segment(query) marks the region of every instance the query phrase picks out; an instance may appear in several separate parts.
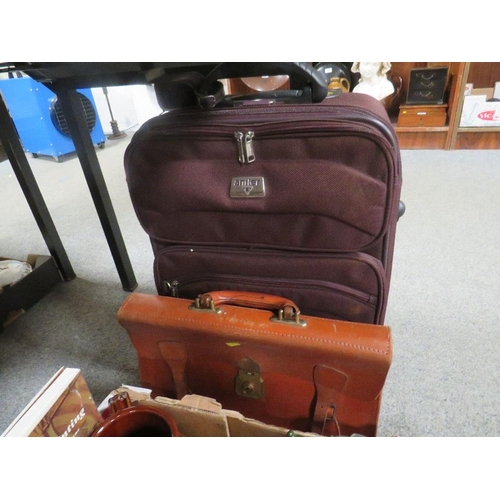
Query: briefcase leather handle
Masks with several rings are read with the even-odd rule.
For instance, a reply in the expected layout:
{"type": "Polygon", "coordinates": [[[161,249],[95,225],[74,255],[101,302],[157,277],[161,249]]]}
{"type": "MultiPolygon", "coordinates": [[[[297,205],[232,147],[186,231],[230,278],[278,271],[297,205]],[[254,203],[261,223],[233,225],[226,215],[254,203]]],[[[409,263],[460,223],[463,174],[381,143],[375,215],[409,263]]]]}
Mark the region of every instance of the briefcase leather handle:
{"type": "Polygon", "coordinates": [[[278,312],[278,319],[286,322],[291,321],[295,323],[304,323],[300,321],[300,311],[297,305],[289,299],[273,295],[254,292],[224,290],[200,294],[197,299],[196,304],[196,308],[206,309],[215,311],[216,307],[220,305],[234,305],[244,307],[269,310],[278,312]]]}

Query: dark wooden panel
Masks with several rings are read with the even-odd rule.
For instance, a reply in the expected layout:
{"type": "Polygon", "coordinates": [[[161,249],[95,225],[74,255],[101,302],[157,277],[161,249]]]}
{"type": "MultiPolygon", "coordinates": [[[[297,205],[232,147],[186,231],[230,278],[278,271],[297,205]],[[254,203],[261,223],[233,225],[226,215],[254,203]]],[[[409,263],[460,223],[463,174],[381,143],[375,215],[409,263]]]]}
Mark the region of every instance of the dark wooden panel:
{"type": "Polygon", "coordinates": [[[455,149],[500,149],[500,132],[458,132],[455,145],[455,149]]]}
{"type": "Polygon", "coordinates": [[[475,88],[481,88],[494,87],[495,82],[500,81],[500,62],[481,63],[479,62],[471,62],[470,67],[469,74],[467,79],[468,83],[473,83],[475,88]]]}
{"type": "Polygon", "coordinates": [[[412,132],[406,132],[398,129],[396,130],[399,142],[400,149],[445,149],[447,135],[447,131],[437,132],[422,132],[418,131],[412,132]]]}

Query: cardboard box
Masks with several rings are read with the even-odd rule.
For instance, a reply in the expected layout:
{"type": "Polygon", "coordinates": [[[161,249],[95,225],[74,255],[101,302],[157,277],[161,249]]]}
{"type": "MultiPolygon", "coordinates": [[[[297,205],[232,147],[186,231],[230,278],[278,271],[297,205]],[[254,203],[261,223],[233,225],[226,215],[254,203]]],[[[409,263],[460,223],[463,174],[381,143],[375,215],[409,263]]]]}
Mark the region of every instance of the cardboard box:
{"type": "MultiPolygon", "coordinates": [[[[62,280],[59,272],[53,258],[49,256],[29,255],[26,260],[32,267],[32,271],[26,276],[19,281],[11,285],[7,285],[0,289],[0,333],[10,323],[34,305],[43,297],[47,294],[54,285],[62,280]]],[[[10,260],[5,257],[0,257],[0,260],[10,260]]]]}
{"type": "Polygon", "coordinates": [[[181,434],[187,437],[288,437],[291,433],[296,437],[322,437],[316,434],[300,432],[266,424],[256,420],[246,418],[238,412],[225,409],[214,399],[198,395],[187,395],[180,400],[162,397],[150,398],[151,390],[129,386],[122,386],[111,393],[99,406],[99,411],[106,417],[107,402],[110,397],[121,392],[127,392],[132,403],[139,402],[159,406],[166,409],[174,419],[181,434]]]}
{"type": "Polygon", "coordinates": [[[465,95],[460,122],[460,127],[495,127],[500,126],[500,102],[488,102],[487,99],[491,99],[493,95],[493,89],[474,89],[469,97],[465,95]],[[482,93],[475,93],[477,92],[484,92],[482,93]]]}
{"type": "Polygon", "coordinates": [[[487,100],[493,98],[494,90],[494,88],[473,88],[471,91],[470,95],[476,95],[476,96],[480,95],[484,95],[486,99],[487,100]]]}

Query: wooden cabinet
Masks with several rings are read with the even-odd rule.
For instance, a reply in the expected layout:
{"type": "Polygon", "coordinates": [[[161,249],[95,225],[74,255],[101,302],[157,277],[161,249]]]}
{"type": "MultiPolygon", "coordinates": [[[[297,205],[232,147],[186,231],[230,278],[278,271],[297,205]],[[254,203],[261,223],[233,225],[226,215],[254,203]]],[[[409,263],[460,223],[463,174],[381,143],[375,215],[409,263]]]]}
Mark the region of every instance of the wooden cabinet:
{"type": "Polygon", "coordinates": [[[448,66],[438,67],[433,67],[427,68],[416,68],[411,70],[409,80],[409,84],[406,104],[410,105],[435,104],[443,104],[447,88],[448,78],[448,66]]]}
{"type": "Polygon", "coordinates": [[[400,127],[445,127],[447,120],[447,105],[400,105],[397,126],[400,127]]]}
{"type": "Polygon", "coordinates": [[[390,75],[397,75],[401,77],[403,82],[400,98],[400,108],[405,109],[410,73],[416,68],[427,68],[433,66],[448,66],[448,77],[445,96],[446,116],[437,122],[430,120],[399,121],[397,116],[391,118],[399,140],[401,149],[500,149],[500,127],[473,127],[463,128],[459,126],[463,103],[466,83],[473,83],[475,88],[493,88],[496,81],[500,81],[500,63],[490,62],[437,62],[433,63],[419,62],[393,62],[390,75]]]}

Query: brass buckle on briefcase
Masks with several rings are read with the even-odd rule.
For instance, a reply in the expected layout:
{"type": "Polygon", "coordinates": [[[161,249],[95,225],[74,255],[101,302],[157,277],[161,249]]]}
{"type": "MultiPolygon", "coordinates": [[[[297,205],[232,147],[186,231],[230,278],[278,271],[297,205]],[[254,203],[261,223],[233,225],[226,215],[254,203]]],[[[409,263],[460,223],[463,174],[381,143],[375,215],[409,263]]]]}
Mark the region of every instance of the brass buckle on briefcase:
{"type": "Polygon", "coordinates": [[[238,370],[238,374],[235,380],[235,391],[238,395],[254,399],[259,399],[263,397],[264,393],[264,381],[261,376],[260,371],[260,366],[250,358],[243,358],[237,362],[238,370]]]}

